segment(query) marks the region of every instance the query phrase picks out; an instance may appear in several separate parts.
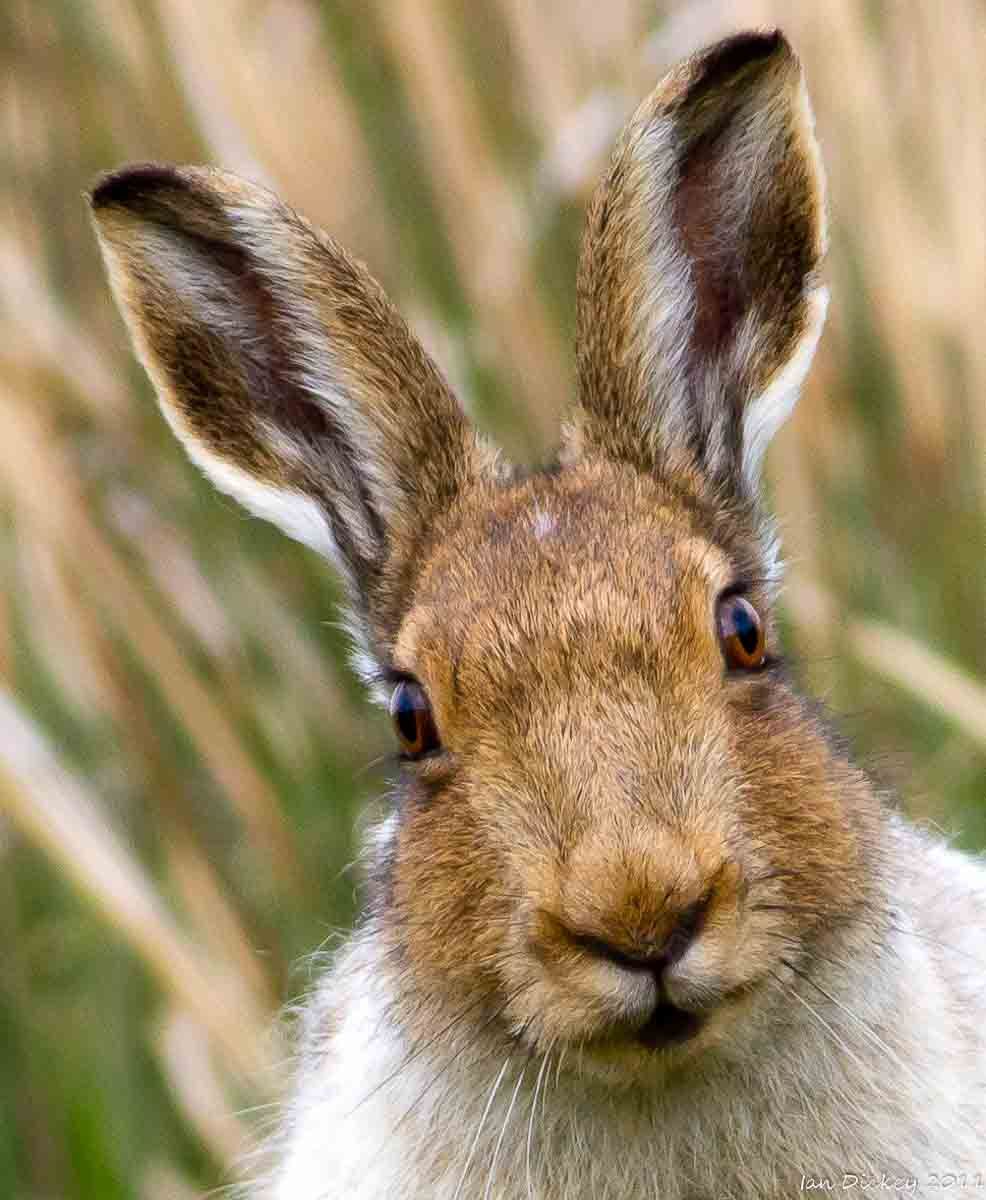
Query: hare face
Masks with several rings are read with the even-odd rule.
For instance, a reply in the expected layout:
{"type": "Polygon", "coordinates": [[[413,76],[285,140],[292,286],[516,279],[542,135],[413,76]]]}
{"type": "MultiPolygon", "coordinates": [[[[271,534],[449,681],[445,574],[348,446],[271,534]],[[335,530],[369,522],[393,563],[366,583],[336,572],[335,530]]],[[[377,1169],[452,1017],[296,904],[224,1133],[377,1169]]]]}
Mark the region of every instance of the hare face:
{"type": "Polygon", "coordinates": [[[722,43],[676,68],[630,120],[590,209],[578,277],[577,388],[555,469],[520,479],[504,468],[472,429],[439,372],[364,268],[268,192],[213,168],[132,167],[102,181],[91,200],[112,283],[168,419],[194,459],[222,488],[332,560],[346,578],[360,660],[393,697],[399,730],[415,751],[402,770],[397,810],[379,847],[374,918],[393,953],[396,1017],[409,1030],[475,1006],[534,1046],[572,1042],[613,1079],[665,1068],[683,1056],[747,1043],[774,1002],[773,972],[865,907],[877,816],[867,790],[785,679],[771,607],[778,579],[771,531],[758,502],[759,466],[769,438],[793,406],[822,328],[827,296],[817,277],[825,242],[822,178],[800,66],[780,34],[747,34],[722,43]]]}
{"type": "Polygon", "coordinates": [[[452,1012],[483,995],[532,1046],[577,1043],[583,1065],[619,1079],[653,1072],[725,1039],[743,1039],[744,1017],[780,964],[865,903],[870,801],[787,683],[770,612],[771,584],[749,552],[757,531],[716,513],[705,497],[600,459],[463,500],[442,524],[394,646],[393,668],[419,681],[431,705],[440,746],[405,770],[385,876],[382,926],[401,947],[414,994],[445,994],[452,1012]],[[753,669],[734,668],[724,653],[716,608],[738,588],[764,619],[765,661],[753,669]]]}

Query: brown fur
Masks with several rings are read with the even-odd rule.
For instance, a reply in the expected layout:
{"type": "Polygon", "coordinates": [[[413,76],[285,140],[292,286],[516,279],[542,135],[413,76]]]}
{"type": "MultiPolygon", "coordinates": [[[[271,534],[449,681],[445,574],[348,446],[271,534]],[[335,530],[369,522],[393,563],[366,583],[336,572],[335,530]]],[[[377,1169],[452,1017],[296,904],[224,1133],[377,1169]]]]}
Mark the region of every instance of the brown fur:
{"type": "MultiPolygon", "coordinates": [[[[533,982],[512,1013],[516,1022],[533,1021],[531,1037],[584,1036],[596,1025],[571,999],[570,980],[586,970],[586,955],[556,945],[558,922],[639,955],[661,941],[679,912],[713,889],[705,937],[724,962],[716,987],[722,994],[752,985],[776,964],[780,932],[805,944],[866,906],[880,822],[879,807],[861,777],[837,754],[780,671],[726,682],[712,617],[715,596],[739,577],[728,548],[732,530],[719,531],[714,515],[682,506],[673,487],[600,459],[460,503],[437,531],[435,552],[420,578],[394,654],[394,665],[421,678],[431,698],[448,756],[408,771],[385,927],[421,978],[464,995],[490,985],[503,992],[533,982]],[[796,864],[796,872],[758,887],[757,896],[789,911],[753,916],[742,903],[758,878],[796,864]],[[532,946],[553,963],[547,980],[525,956],[532,946]],[[550,520],[551,530],[538,537],[537,518],[550,520]],[[542,937],[544,914],[556,922],[542,937]]],[[[749,596],[767,613],[767,588],[757,583],[749,596]]]]}

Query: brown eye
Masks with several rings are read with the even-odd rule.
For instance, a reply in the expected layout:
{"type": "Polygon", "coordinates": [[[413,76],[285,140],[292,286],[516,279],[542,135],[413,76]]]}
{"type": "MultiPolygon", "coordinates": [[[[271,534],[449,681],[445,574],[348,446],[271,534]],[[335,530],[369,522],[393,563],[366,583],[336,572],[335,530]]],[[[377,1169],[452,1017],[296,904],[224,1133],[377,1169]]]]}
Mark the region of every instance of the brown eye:
{"type": "Polygon", "coordinates": [[[418,758],[441,747],[440,741],[433,717],[430,703],[421,685],[411,680],[403,680],[397,684],[392,695],[389,709],[403,754],[409,758],[418,758]]]}
{"type": "Polygon", "coordinates": [[[758,613],[751,603],[741,595],[730,595],[720,601],[717,614],[718,631],[726,663],[733,670],[755,670],[763,665],[765,658],[765,637],[762,623],[758,613]]]}

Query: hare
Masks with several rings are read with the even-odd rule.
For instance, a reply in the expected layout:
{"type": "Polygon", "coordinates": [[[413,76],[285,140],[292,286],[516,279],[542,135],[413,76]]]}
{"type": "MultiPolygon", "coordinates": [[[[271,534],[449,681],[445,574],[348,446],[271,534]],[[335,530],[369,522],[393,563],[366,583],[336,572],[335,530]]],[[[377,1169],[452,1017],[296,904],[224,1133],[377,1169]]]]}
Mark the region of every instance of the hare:
{"type": "Polygon", "coordinates": [[[770,438],[792,408],[821,333],[828,298],[819,273],[826,242],[822,171],[800,64],[780,32],[740,33],[678,65],[630,119],[590,208],[577,282],[577,394],[552,467],[524,473],[510,469],[471,427],[442,376],[362,265],[267,191],[213,168],[140,165],[104,177],[90,198],[112,285],[170,426],[218,487],[333,561],[346,581],[359,669],[391,716],[402,757],[393,812],[374,833],[366,916],[307,1005],[301,1069],[264,1194],[279,1200],[491,1200],[697,1200],[790,1197],[813,1190],[986,1196],[986,868],[896,816],[788,676],[778,642],[776,540],[759,495],[760,465],[770,438]]]}

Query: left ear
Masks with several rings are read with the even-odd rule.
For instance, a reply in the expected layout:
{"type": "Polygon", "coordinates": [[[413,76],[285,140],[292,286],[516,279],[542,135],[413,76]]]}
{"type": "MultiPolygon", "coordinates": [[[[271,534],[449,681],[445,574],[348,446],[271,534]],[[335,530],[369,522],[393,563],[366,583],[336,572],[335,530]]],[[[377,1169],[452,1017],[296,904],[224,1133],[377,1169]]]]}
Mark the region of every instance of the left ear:
{"type": "Polygon", "coordinates": [[[570,435],[572,455],[594,449],[649,470],[697,470],[710,481],[751,498],[756,493],[762,459],[770,438],[791,411],[820,337],[828,299],[817,274],[825,247],[824,185],[812,117],[799,62],[780,32],[740,34],[677,66],[638,110],[622,134],[610,168],[590,207],[579,272],[577,322],[579,393],[570,435]]]}
{"type": "Polygon", "coordinates": [[[366,269],[333,241],[264,189],[215,168],[144,165],[124,169],[102,179],[91,196],[93,216],[116,297],[167,419],[193,459],[222,491],[331,559],[347,582],[355,617],[353,631],[380,663],[385,662],[435,524],[463,492],[487,476],[491,459],[440,373],[366,269]]]}

